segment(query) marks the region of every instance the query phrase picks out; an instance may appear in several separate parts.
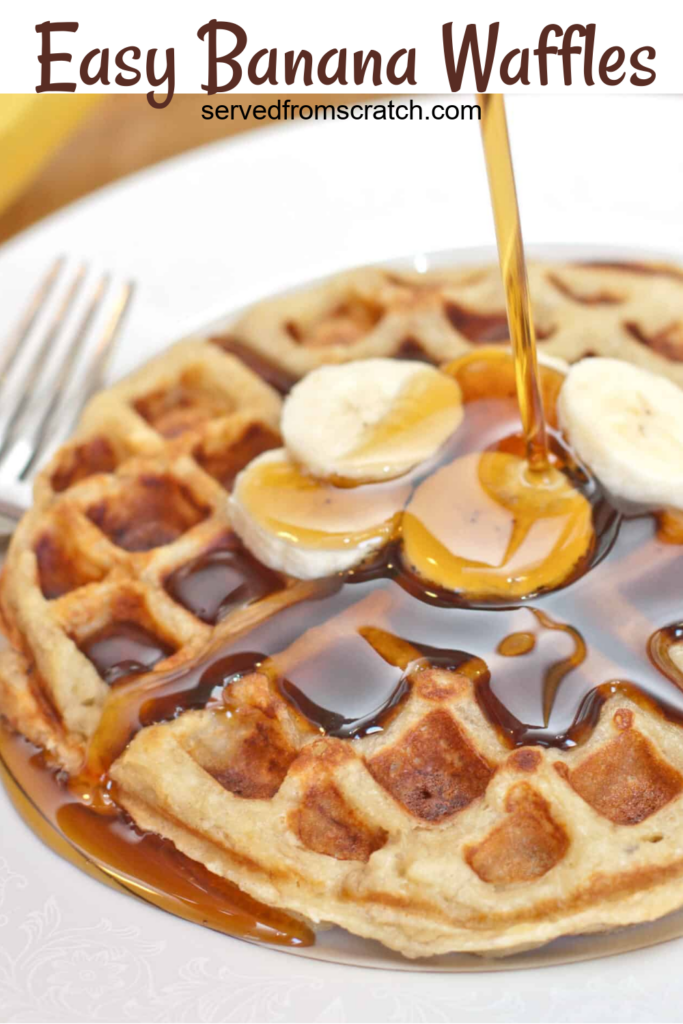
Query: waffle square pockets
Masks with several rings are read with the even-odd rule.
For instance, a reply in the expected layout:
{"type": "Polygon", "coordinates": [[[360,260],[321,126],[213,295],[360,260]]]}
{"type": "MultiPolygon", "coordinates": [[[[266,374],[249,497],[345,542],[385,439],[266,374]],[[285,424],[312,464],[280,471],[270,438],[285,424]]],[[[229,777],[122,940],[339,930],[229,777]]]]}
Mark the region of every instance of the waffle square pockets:
{"type": "Polygon", "coordinates": [[[6,653],[15,684],[20,664],[26,673],[25,698],[18,705],[15,686],[9,688],[4,714],[22,729],[31,737],[54,732],[51,749],[62,752],[69,765],[83,758],[87,741],[96,728],[110,688],[118,679],[172,665],[189,657],[210,637],[212,625],[225,615],[282,586],[282,581],[266,571],[259,587],[255,579],[249,594],[239,593],[228,569],[213,580],[215,608],[202,611],[170,592],[165,582],[202,559],[225,561],[228,551],[237,562],[250,556],[238,553],[227,515],[227,492],[234,475],[258,452],[278,443],[279,396],[238,361],[204,341],[180,344],[110,390],[95,397],[85,411],[76,437],[59,451],[37,482],[35,505],[16,531],[3,575],[0,598],[7,632],[24,661],[6,653]]]}

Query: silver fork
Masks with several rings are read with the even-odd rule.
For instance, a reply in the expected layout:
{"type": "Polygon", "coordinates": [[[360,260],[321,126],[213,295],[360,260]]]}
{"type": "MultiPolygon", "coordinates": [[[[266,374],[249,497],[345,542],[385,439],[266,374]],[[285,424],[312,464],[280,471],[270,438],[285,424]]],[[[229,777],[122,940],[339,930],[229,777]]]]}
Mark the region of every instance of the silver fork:
{"type": "MultiPolygon", "coordinates": [[[[134,291],[133,281],[113,288],[109,274],[103,274],[93,284],[83,263],[70,273],[65,257],[59,257],[51,266],[31,297],[14,331],[0,350],[0,515],[17,520],[31,503],[31,482],[39,468],[60,441],[64,440],[86,402],[101,387],[108,362],[134,291]]],[[[0,521],[0,534],[14,525],[0,521]]]]}

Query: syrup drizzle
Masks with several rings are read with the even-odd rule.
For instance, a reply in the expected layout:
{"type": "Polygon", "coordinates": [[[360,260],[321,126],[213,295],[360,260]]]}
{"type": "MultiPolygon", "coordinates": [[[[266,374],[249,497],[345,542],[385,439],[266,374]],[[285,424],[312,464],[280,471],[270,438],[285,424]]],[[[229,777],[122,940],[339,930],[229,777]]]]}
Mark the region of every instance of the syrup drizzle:
{"type": "MultiPolygon", "coordinates": [[[[522,600],[481,600],[440,590],[412,574],[402,561],[398,544],[389,545],[375,563],[344,577],[310,583],[302,601],[294,600],[188,668],[131,681],[119,689],[93,745],[103,771],[138,728],[222,700],[223,689],[239,676],[268,665],[285,695],[318,729],[349,738],[385,727],[386,715],[404,698],[409,665],[421,657],[436,658],[438,664],[473,672],[481,707],[512,746],[534,743],[563,747],[571,744],[583,700],[596,686],[616,680],[634,682],[656,698],[668,714],[676,716],[683,710],[676,666],[660,653],[681,634],[674,629],[660,629],[680,615],[678,578],[683,569],[683,549],[660,535],[655,516],[622,519],[592,480],[575,463],[566,470],[590,500],[595,545],[563,585],[522,600]]],[[[464,421],[436,462],[449,463],[486,442],[491,450],[522,445],[513,397],[466,400],[464,421]]],[[[478,373],[499,376],[500,359],[478,357],[478,373]]],[[[470,388],[471,394],[496,392],[483,386],[470,388]]],[[[421,486],[416,474],[411,485],[421,486]]]]}
{"type": "Polygon", "coordinates": [[[211,340],[226,352],[235,356],[282,395],[286,395],[296,382],[297,378],[274,361],[269,359],[248,345],[229,335],[213,337],[211,340]]]}
{"type": "Polygon", "coordinates": [[[321,584],[309,598],[290,605],[207,656],[193,668],[126,685],[116,717],[121,732],[114,738],[110,728],[98,739],[109,743],[104,762],[118,755],[129,735],[145,725],[171,718],[189,708],[220,703],[226,686],[251,671],[269,666],[285,696],[322,732],[347,738],[379,731],[408,692],[410,671],[419,660],[471,675],[482,709],[511,747],[532,744],[565,748],[586,737],[586,702],[597,686],[629,681],[653,697],[665,714],[683,723],[682,675],[671,660],[663,661],[661,651],[683,635],[681,626],[657,630],[657,623],[669,619],[679,604],[679,581],[683,566],[683,551],[657,537],[657,522],[650,516],[622,521],[616,541],[600,565],[565,588],[535,597],[530,604],[492,608],[452,604],[445,596],[426,602],[422,594],[413,592],[394,550],[388,552],[384,561],[365,573],[321,584]],[[344,628],[344,617],[353,621],[353,627],[344,628]]]}
{"type": "Polygon", "coordinates": [[[532,317],[525,257],[503,95],[499,94],[479,94],[477,98],[482,112],[481,129],[497,237],[499,258],[505,292],[508,321],[515,360],[517,394],[530,467],[541,469],[547,464],[547,444],[545,420],[539,384],[534,322],[532,317]]]}
{"type": "Polygon", "coordinates": [[[132,674],[145,673],[173,653],[173,647],[133,621],[119,621],[110,624],[89,637],[79,648],[92,663],[104,681],[110,685],[132,674]]]}
{"type": "Polygon", "coordinates": [[[141,832],[116,807],[111,798],[98,801],[97,809],[87,806],[82,791],[78,797],[71,793],[62,774],[47,767],[42,753],[25,740],[0,726],[0,771],[15,808],[43,842],[65,859],[105,884],[137,896],[167,912],[226,934],[282,946],[305,946],[313,944],[314,936],[307,926],[283,912],[264,906],[228,882],[179,852],[171,842],[153,834],[141,832]]]}
{"type": "Polygon", "coordinates": [[[259,563],[231,538],[226,540],[224,545],[198,557],[182,566],[168,577],[164,586],[171,597],[205,623],[214,625],[235,609],[244,607],[282,588],[284,582],[278,575],[259,563]]]}

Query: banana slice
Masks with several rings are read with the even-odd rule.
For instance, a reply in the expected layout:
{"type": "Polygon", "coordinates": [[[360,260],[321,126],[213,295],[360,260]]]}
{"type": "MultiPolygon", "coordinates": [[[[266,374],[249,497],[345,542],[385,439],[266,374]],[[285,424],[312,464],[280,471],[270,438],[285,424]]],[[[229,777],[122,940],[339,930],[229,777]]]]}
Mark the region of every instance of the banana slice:
{"type": "Polygon", "coordinates": [[[284,449],[270,450],[256,458],[237,476],[229,503],[232,526],[247,548],[266,566],[301,579],[316,579],[346,571],[361,563],[395,536],[399,530],[400,514],[410,492],[410,484],[396,481],[362,486],[339,487],[328,481],[317,480],[301,470],[284,449]]]}
{"type": "Polygon", "coordinates": [[[570,365],[564,358],[541,352],[537,352],[537,360],[538,364],[557,371],[565,375],[570,371],[570,365]]]}
{"type": "Polygon", "coordinates": [[[651,509],[683,509],[683,390],[670,380],[620,360],[596,357],[579,361],[572,367],[561,388],[558,403],[559,420],[578,456],[583,460],[613,497],[651,509]]]}
{"type": "Polygon", "coordinates": [[[326,366],[313,371],[294,387],[284,403],[281,428],[285,444],[291,455],[317,478],[360,481],[379,481],[399,476],[431,456],[460,424],[463,414],[460,388],[456,381],[431,366],[412,361],[378,358],[351,362],[337,366],[326,366]]]}

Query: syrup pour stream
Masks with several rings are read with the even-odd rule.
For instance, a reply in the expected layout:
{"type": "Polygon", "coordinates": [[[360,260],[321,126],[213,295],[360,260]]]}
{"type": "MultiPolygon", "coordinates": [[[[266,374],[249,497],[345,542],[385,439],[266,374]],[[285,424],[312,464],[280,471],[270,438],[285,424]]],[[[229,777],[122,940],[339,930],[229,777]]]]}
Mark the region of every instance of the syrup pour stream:
{"type": "MultiPolygon", "coordinates": [[[[388,547],[379,561],[360,572],[283,590],[283,580],[261,566],[232,541],[179,570],[165,585],[170,596],[210,625],[233,613],[243,624],[189,669],[144,674],[152,661],[165,653],[134,625],[91,637],[82,649],[111,684],[110,697],[89,754],[90,774],[70,781],[47,767],[40,751],[0,728],[0,746],[10,795],[25,820],[48,845],[86,871],[179,916],[231,934],[283,945],[310,945],[314,936],[300,921],[263,906],[177,852],[170,842],[139,832],[118,809],[105,772],[138,728],[171,718],[189,708],[224,708],[231,681],[258,667],[268,670],[291,705],[323,732],[351,740],[385,728],[410,694],[410,672],[421,663],[467,674],[474,683],[480,707],[509,747],[532,744],[563,749],[585,741],[595,723],[602,703],[614,691],[648,703],[683,725],[682,676],[670,654],[671,644],[682,639],[680,581],[683,576],[683,539],[659,527],[654,515],[623,521],[559,436],[553,406],[562,376],[537,364],[521,236],[502,97],[481,96],[484,138],[515,364],[496,353],[475,353],[456,374],[466,403],[463,423],[434,460],[400,482],[415,493],[430,475],[481,452],[513,454],[530,462],[540,478],[557,464],[590,507],[593,540],[571,575],[547,591],[534,587],[528,599],[487,601],[445,591],[405,563],[399,543],[388,547]],[[249,612],[265,605],[273,611],[258,617],[249,612]]],[[[377,501],[378,488],[397,486],[392,482],[356,488],[364,511],[377,501]]],[[[256,363],[253,369],[272,379],[273,367],[256,363]]]]}
{"type": "Polygon", "coordinates": [[[527,457],[531,468],[540,470],[546,467],[548,459],[547,433],[539,383],[535,331],[531,310],[527,272],[504,102],[502,94],[478,94],[477,99],[482,111],[481,130],[497,238],[499,258],[505,293],[509,330],[514,353],[518,402],[527,446],[527,457]]]}

